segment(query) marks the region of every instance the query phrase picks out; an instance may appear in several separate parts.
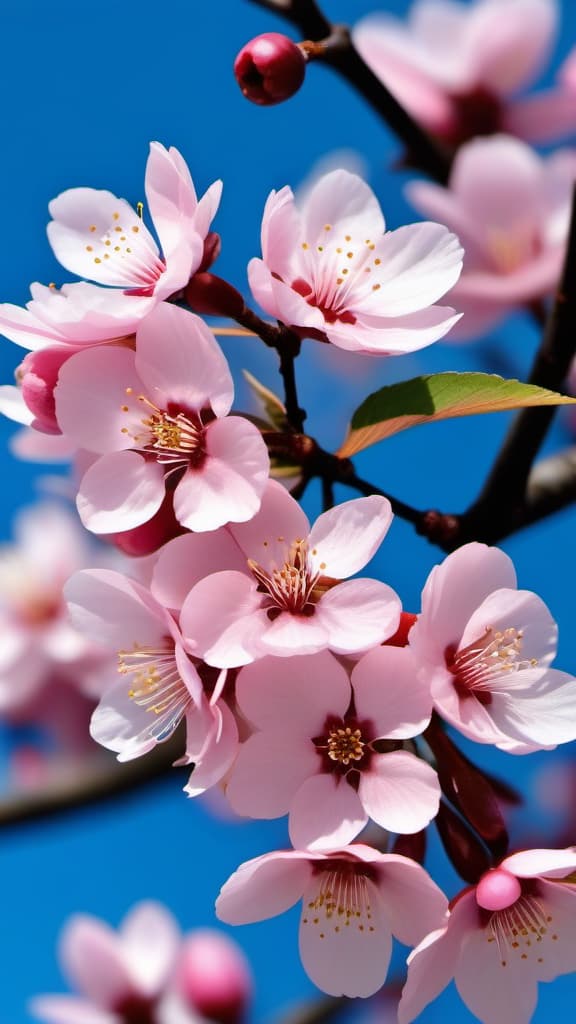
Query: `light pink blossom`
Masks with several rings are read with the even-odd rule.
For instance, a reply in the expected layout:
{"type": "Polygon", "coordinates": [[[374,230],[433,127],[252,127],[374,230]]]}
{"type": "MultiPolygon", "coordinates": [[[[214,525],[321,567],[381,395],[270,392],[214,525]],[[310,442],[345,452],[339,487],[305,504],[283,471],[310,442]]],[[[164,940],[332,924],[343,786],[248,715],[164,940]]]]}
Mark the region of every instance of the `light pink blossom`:
{"type": "Polygon", "coordinates": [[[77,915],[71,918],[63,932],[60,944],[60,957],[63,969],[71,986],[79,995],[45,996],[36,997],[31,1004],[31,1010],[36,1018],[48,1024],[123,1024],[128,1020],[152,1019],[158,1024],[198,1024],[199,1018],[191,1009],[187,1010],[175,1000],[173,980],[182,944],[181,932],[172,916],[161,904],[144,902],[135,906],[125,918],[117,932],[98,919],[87,915],[77,915]]]}
{"type": "Polygon", "coordinates": [[[276,916],[303,900],[300,928],[300,954],[304,968],[314,983],[328,994],[368,997],[384,985],[391,953],[393,935],[403,944],[414,945],[432,929],[440,927],[445,919],[447,900],[425,871],[413,861],[398,855],[384,854],[360,843],[322,853],[296,850],[273,852],[244,863],[224,885],[216,904],[217,917],[229,924],[251,923],[276,916]]]}
{"type": "Polygon", "coordinates": [[[229,521],[245,521],[256,513],[268,475],[269,459],[260,433],[253,424],[241,417],[225,418],[233,402],[233,382],[226,361],[211,332],[200,318],[174,305],[163,303],[154,309],[138,328],[135,353],[127,347],[104,346],[77,353],[62,366],[55,391],[56,415],[61,431],[78,446],[101,455],[87,470],[79,486],[77,505],[84,524],[95,533],[111,533],[128,530],[149,521],[163,503],[167,486],[174,489],[174,512],[180,524],[190,530],[211,531],[229,521]]]}
{"type": "Polygon", "coordinates": [[[354,42],[363,58],[409,112],[430,131],[452,145],[457,145],[476,136],[505,131],[533,142],[551,141],[576,130],[576,110],[570,90],[560,74],[556,87],[525,97],[524,90],[539,76],[549,58],[557,28],[558,10],[556,0],[477,0],[467,5],[453,0],[415,0],[406,25],[390,14],[371,14],[356,25],[353,32],[354,42]]]}
{"type": "Polygon", "coordinates": [[[496,136],[467,143],[456,156],[448,189],[426,182],[414,182],[407,187],[409,198],[423,215],[441,217],[453,230],[457,230],[465,248],[464,270],[450,297],[464,314],[453,335],[457,339],[476,337],[495,326],[517,307],[539,300],[554,291],[560,277],[570,217],[573,185],[576,178],[576,150],[561,150],[542,158],[523,142],[508,136],[496,136]]]}
{"type": "Polygon", "coordinates": [[[233,715],[221,696],[226,673],[204,672],[203,666],[190,660],[178,629],[171,615],[157,602],[146,588],[117,572],[102,570],[87,570],[76,574],[66,583],[65,592],[72,620],[77,629],[98,639],[101,644],[118,652],[118,679],[111,681],[92,717],[91,735],[100,744],[117,753],[118,760],[125,761],[140,756],[170,737],[182,719],[186,719],[186,753],[182,763],[193,763],[195,767],[185,791],[194,796],[218,782],[228,769],[236,753],[237,730],[233,715]],[[212,693],[206,693],[200,671],[212,686],[212,693]]]}
{"type": "Polygon", "coordinates": [[[264,658],[240,671],[235,692],[240,711],[257,730],[242,746],[227,783],[226,794],[233,809],[244,815],[267,818],[289,813],[290,838],[295,847],[313,849],[333,848],[351,842],[371,818],[388,831],[411,834],[425,828],[437,812],[441,791],[433,768],[402,748],[402,740],[419,734],[428,725],[432,708],[427,684],[418,681],[410,651],[379,646],[365,655],[353,669],[350,683],[347,672],[329,651],[288,659],[264,658]]]}
{"type": "Polygon", "coordinates": [[[252,259],[247,270],[253,296],[268,313],[296,330],[302,337],[313,337],[351,351],[394,356],[421,348],[443,337],[459,319],[453,309],[432,305],[456,283],[461,270],[462,252],[457,239],[439,223],[413,224],[387,233],[380,206],[370,188],[359,177],[341,169],[322,176],[307,194],[299,211],[289,186],[270,194],[264,211],[261,234],[262,259],[252,259]]]}
{"type": "Polygon", "coordinates": [[[432,570],[422,594],[422,610],[409,635],[409,644],[419,665],[419,670],[430,685],[433,702],[438,713],[465,735],[478,742],[493,744],[512,753],[523,753],[553,746],[576,739],[576,678],[549,667],[556,654],[557,627],[546,605],[533,593],[516,589],[516,575],[510,558],[501,550],[472,542],[458,549],[432,570]]]}
{"type": "Polygon", "coordinates": [[[453,977],[463,1002],[483,1024],[528,1024],[536,1007],[538,981],[548,981],[576,969],[576,894],[573,878],[576,867],[576,848],[563,850],[530,850],[512,855],[483,877],[477,886],[464,891],[456,900],[446,924],[426,937],[408,959],[408,977],[399,1008],[399,1023],[406,1024],[415,1020],[426,1006],[439,995],[453,977]]]}
{"type": "MultiPolygon", "coordinates": [[[[346,502],[321,515],[312,528],[299,504],[276,481],[268,481],[260,511],[248,523],[228,525],[227,530],[237,546],[236,560],[241,560],[242,570],[219,571],[219,565],[190,587],[186,582],[198,545],[194,537],[183,537],[169,543],[159,557],[157,568],[163,600],[170,607],[183,600],[179,621],[190,650],[209,664],[219,667],[239,667],[267,654],[288,657],[296,652],[308,655],[327,648],[339,653],[361,652],[381,642],[397,630],[401,607],[398,597],[386,584],[370,579],[348,579],[371,559],[387,531],[393,515],[387,499],[376,496],[346,502]],[[167,563],[174,577],[172,583],[165,583],[167,563]],[[178,560],[172,557],[172,550],[177,550],[178,560]]],[[[220,542],[216,535],[211,543],[209,536],[203,562],[207,570],[211,552],[220,542]]]]}

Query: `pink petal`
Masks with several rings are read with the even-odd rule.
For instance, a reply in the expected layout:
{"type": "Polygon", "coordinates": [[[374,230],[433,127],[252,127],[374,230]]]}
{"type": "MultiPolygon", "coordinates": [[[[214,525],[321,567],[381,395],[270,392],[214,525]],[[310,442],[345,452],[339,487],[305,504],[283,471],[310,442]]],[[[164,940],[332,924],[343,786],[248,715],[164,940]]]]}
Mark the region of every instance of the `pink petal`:
{"type": "Polygon", "coordinates": [[[355,579],[342,582],[323,595],[316,608],[316,617],[328,636],[327,646],[336,653],[351,653],[364,650],[382,642],[395,633],[399,625],[401,609],[400,600],[391,588],[378,581],[367,579],[355,579]]]}
{"type": "Polygon", "coordinates": [[[470,892],[456,903],[446,926],[430,933],[410,955],[408,959],[408,976],[398,1008],[398,1016],[399,1024],[408,1024],[416,1019],[427,1005],[435,999],[451,981],[456,971],[462,945],[468,933],[477,926],[478,916],[474,893],[470,892]]]}
{"type": "MultiPolygon", "coordinates": [[[[335,914],[333,910],[327,910],[325,900],[319,905],[320,887],[324,876],[321,872],[311,880],[304,894],[299,937],[300,956],[307,974],[320,989],[333,996],[368,997],[380,989],[386,978],[392,946],[389,926],[383,911],[381,897],[375,884],[368,878],[359,890],[362,894],[359,898],[354,891],[344,895],[340,889],[339,897],[351,912],[349,916],[335,914]]],[[[328,901],[329,908],[334,905],[328,901]]]]}
{"type": "Polygon", "coordinates": [[[312,775],[304,781],[293,798],[290,808],[289,828],[290,840],[296,848],[315,850],[329,850],[345,846],[354,839],[367,823],[368,817],[354,788],[341,775],[321,773],[312,775]]]}
{"type": "MultiPolygon", "coordinates": [[[[187,784],[184,789],[188,796],[193,797],[202,794],[222,780],[233,764],[238,748],[238,729],[234,716],[223,700],[211,708],[216,727],[212,733],[207,736],[204,744],[195,755],[187,739],[187,754],[194,762],[194,768],[187,784]]],[[[189,719],[186,728],[189,730],[189,719]]]]}
{"type": "Polygon", "coordinates": [[[308,520],[299,503],[292,498],[284,487],[276,481],[269,480],[263,493],[260,511],[249,522],[230,525],[230,532],[244,552],[247,558],[254,560],[267,570],[282,567],[287,557],[290,548],[294,541],[307,538],[310,528],[308,520]]]}
{"type": "Polygon", "coordinates": [[[576,848],[572,847],[563,850],[549,849],[536,849],[523,851],[508,857],[502,862],[501,867],[520,878],[544,877],[549,878],[562,878],[573,873],[576,869],[576,848]]]}
{"type": "Polygon", "coordinates": [[[429,678],[434,705],[439,714],[465,735],[479,743],[501,744],[509,738],[496,726],[489,707],[472,695],[460,695],[454,685],[454,676],[445,669],[430,673],[429,666],[423,666],[421,670],[422,675],[429,678]]]}
{"type": "Polygon", "coordinates": [[[463,648],[484,636],[486,629],[490,628],[495,632],[503,632],[509,628],[515,628],[521,635],[521,660],[529,662],[534,658],[540,666],[547,666],[555,657],[557,646],[558,628],[547,607],[537,595],[531,592],[508,589],[499,589],[487,597],[472,615],[466,626],[459,646],[463,648]]]}
{"type": "Polygon", "coordinates": [[[295,250],[301,240],[302,228],[299,215],[294,202],[294,196],[290,187],[286,186],[277,192],[273,191],[269,196],[264,209],[261,232],[261,242],[263,262],[270,271],[285,280],[291,280],[293,276],[292,271],[295,250]]]}
{"type": "MultiPolygon", "coordinates": [[[[217,180],[209,187],[199,201],[194,220],[195,229],[200,235],[204,240],[208,234],[211,223],[218,209],[220,203],[223,186],[222,180],[217,180]]],[[[172,146],[170,151],[172,155],[176,152],[172,146]]]]}
{"type": "Polygon", "coordinates": [[[369,768],[361,772],[358,793],[361,803],[372,820],[388,831],[403,834],[415,833],[426,827],[438,812],[440,797],[440,788],[436,772],[427,764],[407,751],[397,751],[381,755],[373,754],[369,768]]]}
{"type": "Polygon", "coordinates": [[[148,285],[154,282],[163,269],[156,244],[140,218],[128,203],[109,192],[86,188],[74,188],[63,192],[48,205],[53,219],[47,229],[49,240],[56,257],[65,268],[78,276],[106,285],[115,285],[126,288],[148,285]]]}
{"type": "Polygon", "coordinates": [[[227,531],[221,530],[199,536],[186,534],[172,540],[162,547],[155,562],[151,584],[151,591],[157,600],[167,608],[180,609],[188,593],[199,580],[213,573],[228,570],[242,571],[246,565],[246,560],[235,542],[227,531]]]}
{"type": "Polygon", "coordinates": [[[46,1024],[120,1024],[120,1019],[116,1014],[97,1008],[93,1004],[71,996],[41,996],[33,999],[29,1004],[30,1013],[46,1024]]]}
{"type": "Polygon", "coordinates": [[[212,333],[201,318],[171,303],[159,303],[140,325],[137,332],[136,351],[136,367],[143,381],[148,395],[160,404],[169,400],[185,410],[198,411],[211,406],[216,416],[225,416],[231,407],[233,396],[233,382],[227,362],[212,333]]]}
{"type": "Polygon", "coordinates": [[[476,543],[471,543],[463,546],[449,556],[430,573],[422,594],[422,613],[410,634],[410,644],[419,658],[425,651],[426,657],[444,664],[444,651],[449,644],[458,643],[471,616],[485,598],[495,590],[505,587],[512,588],[516,586],[516,576],[512,560],[499,549],[476,543]]]}
{"type": "Polygon", "coordinates": [[[203,579],[193,587],[183,605],[180,620],[181,630],[194,654],[204,659],[208,664],[221,668],[235,667],[252,662],[259,652],[259,640],[269,621],[265,613],[261,609],[261,596],[256,592],[256,583],[240,572],[217,572],[203,579]]]}
{"type": "Polygon", "coordinates": [[[524,139],[533,144],[540,144],[554,142],[560,138],[573,135],[576,129],[576,108],[574,90],[557,88],[516,100],[505,109],[505,127],[507,131],[524,139]]]}
{"type": "Polygon", "coordinates": [[[478,83],[503,94],[510,93],[531,82],[542,70],[550,56],[558,19],[556,6],[548,0],[521,0],[507,4],[504,18],[502,14],[502,4],[498,2],[476,4],[470,19],[470,46],[478,83]]]}
{"type": "Polygon", "coordinates": [[[313,246],[319,238],[325,238],[325,225],[332,225],[331,230],[340,236],[351,235],[351,243],[364,243],[366,238],[377,238],[385,231],[385,223],[379,203],[368,185],[358,176],[347,171],[339,169],[324,175],[313,187],[307,196],[302,214],[303,241],[313,246]]]}
{"type": "Polygon", "coordinates": [[[60,942],[60,957],[64,971],[72,986],[97,1005],[105,1009],[113,1009],[116,1004],[135,990],[134,981],[129,967],[125,960],[118,936],[106,923],[88,915],[76,915],[68,921],[60,942]]]}
{"type": "Polygon", "coordinates": [[[460,150],[456,158],[450,180],[451,189],[470,216],[483,225],[485,233],[492,229],[502,233],[518,234],[519,227],[527,233],[537,227],[542,213],[542,194],[543,164],[541,159],[529,146],[517,139],[503,135],[496,135],[488,138],[480,138],[469,143],[460,150]]]}
{"type": "Polygon", "coordinates": [[[549,749],[560,743],[570,742],[576,738],[576,717],[574,713],[576,694],[576,678],[553,669],[533,669],[520,671],[510,676],[502,675],[495,681],[490,709],[492,719],[503,734],[521,743],[529,743],[532,749],[544,748],[549,749]]]}
{"type": "Polygon", "coordinates": [[[0,388],[0,413],[15,422],[28,426],[34,422],[34,414],[29,410],[24,401],[22,394],[21,389],[12,385],[2,385],[0,388]]]}
{"type": "Polygon", "coordinates": [[[72,356],[61,368],[58,383],[54,391],[57,419],[63,433],[80,447],[103,454],[137,446],[139,435],[146,444],[148,432],[142,425],[148,414],[137,400],[143,386],[136,371],[134,354],[129,348],[114,346],[102,346],[88,349],[72,356]]]}
{"type": "Polygon", "coordinates": [[[257,818],[274,818],[287,814],[294,796],[304,781],[318,770],[321,764],[319,756],[310,740],[293,733],[284,734],[277,732],[267,731],[254,734],[242,744],[226,787],[226,796],[233,810],[240,815],[257,818]]]}
{"type": "Polygon", "coordinates": [[[538,899],[548,919],[546,923],[547,930],[542,939],[542,944],[537,946],[543,963],[537,962],[536,973],[539,980],[550,981],[561,975],[573,972],[576,968],[576,937],[575,930],[576,894],[571,886],[541,880],[538,887],[538,899]]]}
{"type": "Polygon", "coordinates": [[[393,933],[403,944],[414,946],[430,932],[444,925],[448,906],[447,899],[425,870],[418,864],[410,859],[392,854],[383,855],[378,869],[379,877],[379,887],[384,907],[393,933]]]}
{"type": "Polygon", "coordinates": [[[139,583],[117,572],[105,569],[81,570],[70,578],[64,588],[64,596],[68,603],[68,609],[74,628],[96,642],[113,649],[127,649],[136,644],[155,645],[170,631],[169,617],[165,611],[139,583]]]}
{"type": "Polygon", "coordinates": [[[322,313],[314,307],[310,306],[302,296],[288,285],[274,277],[271,271],[261,259],[253,258],[248,265],[248,277],[250,288],[254,297],[261,307],[270,315],[290,325],[295,325],[322,330],[324,326],[324,318],[322,313]]]}
{"type": "Polygon", "coordinates": [[[94,533],[105,534],[126,531],[147,522],[159,509],[165,497],[164,471],[161,465],[146,459],[132,451],[120,451],[103,456],[88,469],[81,480],[77,498],[77,508],[83,524],[94,533]]]}
{"type": "Polygon", "coordinates": [[[352,671],[352,681],[356,711],[359,719],[369,719],[374,725],[374,737],[402,739],[418,735],[425,729],[429,722],[432,709],[432,702],[428,684],[418,673],[418,664],[408,648],[376,647],[363,656],[352,671]]]}
{"type": "Polygon", "coordinates": [[[330,646],[326,628],[318,615],[306,616],[283,612],[272,622],[268,621],[260,636],[259,643],[259,654],[264,655],[273,655],[279,657],[292,657],[295,651],[302,655],[313,655],[324,650],[330,646]]]}
{"type": "Polygon", "coordinates": [[[432,306],[427,309],[401,317],[391,318],[375,316],[360,315],[356,324],[350,325],[343,323],[332,325],[325,325],[325,333],[331,343],[342,349],[376,355],[387,355],[392,356],[416,351],[429,345],[445,336],[460,319],[460,313],[456,313],[451,307],[432,306]]]}
{"type": "Polygon", "coordinates": [[[484,265],[489,257],[489,252],[482,222],[474,217],[473,211],[464,207],[452,190],[429,182],[416,180],[409,182],[405,188],[405,193],[410,202],[419,213],[442,223],[457,235],[465,251],[466,269],[471,269],[479,263],[484,265]]]}
{"type": "Polygon", "coordinates": [[[150,212],[164,255],[168,256],[179,243],[184,232],[190,232],[193,228],[197,205],[197,197],[189,171],[183,159],[177,150],[168,150],[159,142],[152,142],[146,167],[145,180],[146,198],[150,212]]]}
{"type": "Polygon", "coordinates": [[[207,459],[197,468],[190,468],[177,486],[174,495],[174,508],[177,519],[186,528],[197,532],[212,531],[230,522],[244,522],[251,519],[260,508],[261,496],[268,478],[269,460],[266,446],[258,429],[247,420],[235,417],[210,423],[206,431],[207,459]]]}
{"type": "Polygon", "coordinates": [[[224,885],[216,902],[216,916],[227,924],[240,924],[257,922],[280,914],[292,907],[302,896],[311,878],[312,870],[307,853],[298,851],[276,851],[243,863],[224,885]]]}
{"type": "Polygon", "coordinates": [[[309,534],[309,563],[315,572],[337,579],[344,579],[361,570],[374,555],[387,532],[393,517],[389,500],[376,496],[357,499],[340,504],[319,516],[309,534]]]}
{"type": "Polygon", "coordinates": [[[537,1004],[537,972],[529,969],[515,950],[501,952],[495,942],[488,944],[484,930],[477,929],[470,934],[462,949],[455,977],[457,990],[468,1008],[486,1024],[499,1024],[504,1018],[508,1024],[525,1024],[531,1019],[537,1004]],[[504,959],[506,966],[501,966],[504,959]]]}
{"type": "Polygon", "coordinates": [[[138,989],[144,993],[155,994],[159,992],[168,980],[175,966],[181,940],[180,930],[174,918],[162,904],[146,900],[136,905],[123,920],[120,931],[120,940],[123,952],[134,976],[138,981],[138,989]]]}
{"type": "Polygon", "coordinates": [[[242,669],[238,676],[236,686],[236,696],[240,709],[247,719],[260,729],[278,731],[284,726],[291,735],[312,738],[319,735],[328,713],[340,717],[344,715],[350,703],[351,691],[347,673],[334,656],[326,651],[308,656],[293,656],[289,662],[282,658],[265,657],[242,669]]]}
{"type": "MultiPolygon", "coordinates": [[[[453,287],[461,274],[463,251],[456,236],[441,224],[426,222],[408,225],[387,233],[377,243],[373,255],[382,262],[373,271],[370,279],[381,286],[379,290],[374,289],[358,303],[358,311],[385,317],[402,316],[419,311],[435,303],[453,287]]],[[[354,298],[350,305],[355,308],[354,298]]]]}

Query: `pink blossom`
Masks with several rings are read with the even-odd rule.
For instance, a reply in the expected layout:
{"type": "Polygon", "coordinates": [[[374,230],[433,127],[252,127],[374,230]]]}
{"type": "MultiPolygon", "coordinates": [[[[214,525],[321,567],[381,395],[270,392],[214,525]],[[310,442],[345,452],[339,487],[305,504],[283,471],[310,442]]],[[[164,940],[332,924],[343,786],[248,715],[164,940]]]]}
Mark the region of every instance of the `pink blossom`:
{"type": "Polygon", "coordinates": [[[107,652],[98,646],[92,637],[85,637],[69,623],[61,590],[68,575],[80,567],[96,560],[96,555],[75,520],[59,506],[47,503],[21,512],[16,523],[16,542],[0,548],[0,713],[8,718],[54,725],[60,732],[72,726],[76,714],[83,724],[86,714],[85,699],[76,699],[73,690],[89,696],[100,689],[100,671],[105,671],[109,663],[107,652]],[[67,715],[66,703],[72,715],[67,715]]]}
{"type": "Polygon", "coordinates": [[[199,269],[205,269],[216,253],[210,224],[217,210],[221,191],[221,182],[214,183],[199,201],[187,166],[178,150],[152,142],[146,170],[145,192],[153,223],[162,248],[162,253],[141,218],[124,199],[119,199],[109,192],[86,188],[69,189],[52,201],[50,211],[53,218],[48,227],[48,236],[56,257],[66,269],[88,280],[53,288],[36,283],[31,286],[32,298],[25,309],[9,304],[0,304],[0,333],[26,348],[35,349],[56,343],[75,346],[99,344],[133,334],[140,322],[158,302],[179,291],[199,269]]]}
{"type": "Polygon", "coordinates": [[[471,142],[458,152],[447,189],[425,182],[412,183],[407,190],[412,203],[426,216],[437,216],[459,233],[466,250],[463,273],[450,296],[464,315],[454,333],[456,339],[474,337],[492,328],[517,307],[545,297],[556,287],[560,275],[569,223],[573,184],[576,177],[576,150],[561,150],[544,159],[521,141],[503,135],[471,142]]]}
{"type": "Polygon", "coordinates": [[[140,756],[170,737],[182,719],[186,719],[186,754],[182,763],[193,763],[195,767],[186,789],[190,795],[196,795],[218,782],[228,769],[236,753],[237,730],[233,715],[221,696],[226,674],[204,671],[204,667],[188,657],[181,635],[171,615],[157,602],[146,588],[117,572],[102,570],[87,570],[76,574],[66,583],[65,592],[72,620],[76,627],[118,653],[118,670],[120,677],[107,688],[92,717],[91,735],[100,744],[117,753],[118,760],[125,761],[140,756]],[[212,685],[212,692],[207,695],[200,671],[212,685]]]}
{"type": "Polygon", "coordinates": [[[178,961],[182,939],[178,926],[172,916],[161,904],[144,902],[135,906],[125,918],[117,932],[98,919],[87,915],[77,915],[71,918],[63,932],[60,944],[60,959],[66,976],[78,995],[42,996],[32,1000],[31,1010],[38,1019],[49,1024],[124,1024],[129,1020],[153,1020],[158,1024],[198,1024],[198,1016],[178,1005],[174,997],[173,977],[178,961]]]}
{"type": "Polygon", "coordinates": [[[191,1006],[206,1019],[224,1024],[235,1024],[244,1017],[252,995],[253,983],[250,967],[240,947],[225,934],[214,929],[197,929],[185,939],[181,951],[174,985],[181,991],[187,1005],[191,1006]]]}
{"type": "Polygon", "coordinates": [[[366,654],[352,671],[351,684],[346,671],[330,652],[288,659],[265,658],[241,670],[237,678],[236,697],[240,711],[258,730],[242,745],[227,784],[226,795],[235,811],[253,817],[276,817],[289,811],[290,839],[297,848],[322,849],[350,843],[371,818],[382,827],[392,832],[413,833],[425,828],[438,811],[440,792],[437,776],[430,766],[402,748],[402,740],[420,734],[430,721],[431,703],[427,685],[417,682],[411,652],[393,648],[378,647],[366,654]]]}
{"type": "Polygon", "coordinates": [[[369,997],[384,984],[390,958],[393,934],[403,944],[414,945],[432,929],[440,927],[445,917],[447,900],[422,867],[404,857],[380,852],[360,843],[343,848],[320,852],[294,850],[269,853],[243,864],[224,885],[216,904],[217,917],[229,924],[251,923],[269,918],[286,911],[301,899],[303,903],[300,926],[300,953],[304,968],[314,983],[328,994],[369,997]]]}
{"type": "Polygon", "coordinates": [[[256,513],[268,475],[269,460],[263,439],[255,426],[241,417],[225,418],[233,401],[233,383],[225,358],[202,319],[176,306],[164,302],[154,309],[138,328],[135,354],[130,348],[108,345],[75,354],[61,368],[55,394],[57,420],[64,434],[79,447],[101,454],[81,479],[77,503],[82,522],[96,534],[126,531],[149,521],[163,504],[167,486],[174,491],[174,512],[180,524],[190,530],[211,531],[231,520],[244,521],[256,513]]]}
{"type": "Polygon", "coordinates": [[[549,58],[557,28],[557,0],[476,0],[468,5],[452,0],[415,0],[407,24],[388,14],[373,14],[361,20],[354,29],[353,38],[359,52],[375,73],[390,89],[403,106],[430,131],[452,145],[458,145],[476,136],[506,131],[532,142],[552,141],[576,130],[576,112],[570,90],[561,77],[556,87],[527,97],[520,95],[539,75],[549,58]]]}
{"type": "Polygon", "coordinates": [[[208,567],[220,542],[219,534],[207,538],[202,563],[206,575],[199,579],[193,563],[199,546],[195,537],[181,537],[166,545],[157,562],[155,592],[171,608],[181,604],[180,625],[192,653],[217,667],[237,667],[270,653],[285,658],[297,652],[308,655],[327,648],[339,653],[360,652],[378,644],[397,630],[401,605],[396,594],[385,584],[371,579],[346,579],[361,569],[375,553],[393,518],[388,500],[375,496],[346,502],[320,516],[312,528],[300,506],[276,481],[268,482],[258,514],[245,524],[231,524],[226,528],[236,545],[235,563],[227,571],[208,567]]]}
{"type": "Polygon", "coordinates": [[[421,348],[443,337],[458,320],[453,309],[432,305],[456,283],[462,266],[462,251],[456,238],[440,224],[413,224],[385,234],[384,218],[372,190],[358,176],[338,169],[321,177],[305,198],[298,211],[291,189],[287,186],[269,196],[263,216],[261,236],[263,259],[253,259],[247,267],[252,294],[266,311],[304,336],[313,337],[351,351],[394,356],[421,348]]]}
{"type": "Polygon", "coordinates": [[[555,656],[557,644],[557,627],[546,605],[533,593],[516,589],[516,575],[510,558],[499,549],[472,542],[458,549],[432,570],[422,594],[422,611],[409,635],[409,644],[419,665],[419,670],[430,685],[433,702],[438,713],[466,736],[480,743],[490,743],[515,754],[554,746],[576,739],[576,681],[572,676],[549,667],[555,656]]]}
{"type": "Polygon", "coordinates": [[[483,877],[477,886],[464,891],[456,900],[446,924],[426,937],[410,956],[408,978],[399,1007],[399,1024],[410,1024],[446,986],[453,977],[460,996],[471,1011],[484,1024],[528,1024],[536,1007],[538,981],[548,981],[576,969],[576,892],[572,881],[576,865],[576,847],[563,850],[530,850],[512,855],[483,877]]]}

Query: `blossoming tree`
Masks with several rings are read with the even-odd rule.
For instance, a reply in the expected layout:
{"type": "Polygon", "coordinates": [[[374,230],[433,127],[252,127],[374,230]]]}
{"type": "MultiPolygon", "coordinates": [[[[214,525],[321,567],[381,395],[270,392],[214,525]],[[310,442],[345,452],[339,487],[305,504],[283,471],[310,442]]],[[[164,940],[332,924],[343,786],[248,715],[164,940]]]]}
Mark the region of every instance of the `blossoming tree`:
{"type": "MultiPolygon", "coordinates": [[[[50,507],[23,520],[20,549],[0,557],[0,711],[5,719],[39,723],[83,761],[91,739],[131,766],[118,769],[103,755],[74,789],[61,779],[29,801],[6,803],[3,821],[14,820],[136,785],[174,760],[188,768],[186,796],[218,795],[232,817],[287,820],[289,847],[256,854],[222,882],[215,915],[230,926],[269,919],[302,902],[299,945],[304,970],[319,989],[333,997],[372,997],[387,984],[394,938],[412,949],[395,999],[401,1024],[415,1020],[454,978],[462,1001],[483,1024],[529,1024],[536,1006],[538,983],[575,971],[576,835],[543,837],[530,848],[510,837],[508,811],[517,794],[483,765],[482,751],[493,747],[511,761],[576,741],[576,677],[554,663],[559,640],[553,609],[518,580],[511,557],[493,544],[571,504],[576,494],[573,449],[536,461],[556,409],[574,405],[567,382],[576,348],[576,180],[574,56],[565,61],[554,87],[532,94],[528,88],[545,63],[559,11],[552,0],[416,0],[406,24],[386,14],[362,20],[353,30],[332,22],[314,0],[253,0],[262,11],[282,16],[297,38],[266,30],[239,50],[234,69],[242,93],[258,106],[274,106],[313,86],[314,64],[327,65],[345,78],[399,137],[410,176],[405,195],[426,220],[387,229],[385,205],[361,176],[339,166],[317,176],[303,194],[281,180],[263,201],[259,249],[248,262],[246,285],[217,272],[220,250],[236,241],[218,234],[219,180],[200,197],[180,149],[152,140],[144,177],[145,203],[131,204],[111,191],[71,185],[49,204],[48,240],[67,280],[61,286],[32,283],[30,302],[0,304],[1,335],[26,351],[13,383],[0,386],[0,411],[23,426],[15,445],[23,458],[68,458],[78,522],[63,521],[50,507]],[[364,480],[351,459],[422,423],[519,409],[475,501],[461,515],[417,508],[388,492],[386,478],[364,480]],[[402,379],[402,359],[438,343],[477,339],[518,311],[538,321],[542,338],[525,382],[490,372],[453,372],[446,343],[444,370],[402,379]],[[322,361],[337,358],[348,368],[393,363],[400,379],[376,390],[367,385],[335,452],[308,428],[299,390],[299,356],[314,347],[322,403],[330,402],[322,361]],[[418,578],[421,605],[410,604],[370,567],[396,516],[438,548],[438,565],[418,578]],[[259,413],[234,406],[239,386],[219,342],[226,334],[274,352],[280,377],[272,390],[248,375],[259,413]],[[434,828],[462,885],[445,895],[430,870],[426,838],[434,828]],[[323,509],[310,520],[301,506],[319,481],[323,509]],[[544,155],[532,146],[562,144],[544,155]]],[[[33,1012],[52,1024],[189,1024],[199,1016],[236,1023],[245,1007],[250,980],[240,955],[214,937],[185,953],[175,921],[157,904],[145,903],[131,913],[117,934],[93,918],[77,918],[64,933],[61,958],[79,997],[38,997],[33,1012]],[[226,979],[208,983],[216,961],[226,979]]]]}

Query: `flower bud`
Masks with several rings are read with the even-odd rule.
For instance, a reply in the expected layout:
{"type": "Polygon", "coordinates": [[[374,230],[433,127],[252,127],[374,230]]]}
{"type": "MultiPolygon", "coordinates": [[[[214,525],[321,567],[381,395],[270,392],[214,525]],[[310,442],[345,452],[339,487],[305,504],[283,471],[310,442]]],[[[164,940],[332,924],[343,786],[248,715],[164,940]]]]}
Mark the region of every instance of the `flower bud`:
{"type": "Polygon", "coordinates": [[[234,62],[234,73],[244,96],[258,105],[273,105],[289,98],[296,93],[302,84],[305,76],[306,58],[300,47],[287,37],[279,33],[267,33],[256,37],[243,47],[234,62]]]}
{"type": "Polygon", "coordinates": [[[398,629],[395,634],[387,639],[384,645],[390,646],[403,647],[407,646],[408,642],[408,635],[412,627],[415,623],[417,619],[417,615],[406,612],[402,612],[398,629]]]}
{"type": "Polygon", "coordinates": [[[186,287],[184,292],[186,301],[195,312],[201,315],[225,316],[234,319],[241,315],[245,307],[244,299],[237,289],[221,278],[211,273],[196,273],[186,287]]]}
{"type": "Polygon", "coordinates": [[[215,930],[203,929],[196,931],[185,939],[176,976],[176,984],[185,1000],[205,1018],[225,1024],[237,1024],[243,1017],[252,993],[252,980],[249,965],[238,945],[225,934],[215,930]]]}
{"type": "Polygon", "coordinates": [[[15,372],[17,379],[20,384],[25,404],[35,417],[33,426],[38,430],[51,434],[61,434],[56,418],[54,392],[61,366],[78,350],[69,346],[49,347],[28,354],[15,372]]]}

